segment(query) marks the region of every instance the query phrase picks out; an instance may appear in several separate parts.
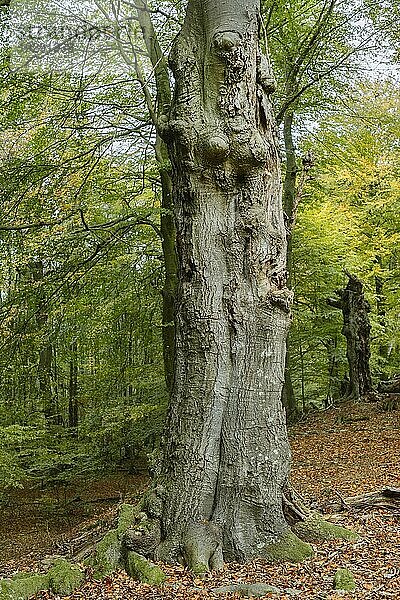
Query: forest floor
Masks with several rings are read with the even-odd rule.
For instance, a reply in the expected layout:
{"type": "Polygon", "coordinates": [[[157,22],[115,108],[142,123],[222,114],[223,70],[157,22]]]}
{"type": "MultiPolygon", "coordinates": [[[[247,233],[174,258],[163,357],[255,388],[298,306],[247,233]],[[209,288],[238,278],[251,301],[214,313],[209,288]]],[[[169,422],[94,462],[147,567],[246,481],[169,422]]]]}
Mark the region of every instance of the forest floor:
{"type": "MultiPolygon", "coordinates": [[[[291,592],[281,592],[280,599],[298,598],[310,600],[361,599],[400,599],[400,512],[378,509],[337,511],[342,498],[379,490],[385,487],[400,487],[400,409],[385,413],[379,403],[346,404],[310,415],[290,430],[293,458],[292,483],[312,505],[322,511],[329,520],[358,532],[361,536],[358,542],[332,541],[314,544],[315,556],[300,564],[270,565],[261,560],[246,564],[228,564],[219,574],[211,574],[202,580],[193,578],[183,567],[167,567],[168,579],[161,589],[137,583],[121,571],[99,583],[89,578],[72,596],[69,600],[184,600],[200,600],[219,597],[212,589],[234,583],[267,583],[283,590],[290,588],[291,592]],[[341,567],[351,569],[358,587],[354,593],[334,592],[333,587],[334,573],[341,567]]],[[[0,523],[0,577],[22,570],[43,568],[45,556],[56,554],[66,555],[79,545],[81,539],[93,531],[95,536],[102,535],[114,520],[119,497],[132,502],[145,488],[147,480],[145,476],[128,477],[121,475],[88,484],[76,483],[61,494],[60,490],[46,491],[52,511],[43,511],[43,493],[24,491],[18,492],[9,508],[2,511],[0,523]],[[54,498],[68,509],[54,511],[54,498]]],[[[56,597],[44,592],[37,597],[44,600],[56,597]]],[[[222,598],[238,598],[233,593],[222,598]]]]}

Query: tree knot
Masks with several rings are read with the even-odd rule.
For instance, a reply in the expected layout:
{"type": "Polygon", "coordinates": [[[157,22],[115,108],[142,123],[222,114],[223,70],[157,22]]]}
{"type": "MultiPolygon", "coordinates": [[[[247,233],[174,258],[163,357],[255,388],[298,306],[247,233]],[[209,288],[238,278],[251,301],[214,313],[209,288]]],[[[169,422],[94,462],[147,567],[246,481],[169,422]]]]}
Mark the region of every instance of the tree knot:
{"type": "Polygon", "coordinates": [[[213,45],[218,54],[223,54],[230,52],[241,44],[242,39],[241,35],[237,32],[231,31],[223,31],[215,34],[213,38],[213,45]]]}

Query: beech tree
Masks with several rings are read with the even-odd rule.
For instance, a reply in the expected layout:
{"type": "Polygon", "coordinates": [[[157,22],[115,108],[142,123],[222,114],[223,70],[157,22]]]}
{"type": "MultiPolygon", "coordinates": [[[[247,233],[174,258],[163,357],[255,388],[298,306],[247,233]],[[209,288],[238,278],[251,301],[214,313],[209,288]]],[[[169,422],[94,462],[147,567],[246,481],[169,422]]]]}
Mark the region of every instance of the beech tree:
{"type": "Polygon", "coordinates": [[[179,278],[177,293],[175,370],[161,477],[164,487],[160,557],[174,559],[183,547],[187,562],[197,569],[219,566],[223,551],[232,559],[247,559],[262,554],[288,530],[282,508],[282,490],[288,475],[290,451],[280,399],[291,295],[286,286],[286,243],[281,202],[279,159],[275,128],[269,97],[274,85],[267,57],[261,53],[258,41],[259,9],[258,0],[232,0],[222,5],[214,0],[190,0],[183,28],[175,41],[170,60],[176,83],[170,118],[165,122],[163,135],[167,140],[172,162],[175,197],[179,278]]]}
{"type": "Polygon", "coordinates": [[[224,559],[245,561],[257,556],[299,559],[309,555],[312,549],[290,530],[287,519],[289,506],[293,508],[294,496],[284,499],[290,465],[290,452],[281,397],[284,374],[285,343],[290,313],[291,293],[286,286],[286,238],[281,199],[280,166],[276,129],[269,96],[275,87],[267,56],[261,52],[258,40],[260,17],[258,0],[231,0],[223,4],[210,0],[189,0],[186,18],[169,57],[176,84],[170,111],[158,117],[159,133],[166,142],[171,160],[177,236],[178,282],[176,293],[174,374],[161,468],[155,486],[144,504],[148,514],[154,518],[150,539],[131,530],[127,544],[130,549],[168,561],[182,560],[197,572],[219,567],[224,559]]]}

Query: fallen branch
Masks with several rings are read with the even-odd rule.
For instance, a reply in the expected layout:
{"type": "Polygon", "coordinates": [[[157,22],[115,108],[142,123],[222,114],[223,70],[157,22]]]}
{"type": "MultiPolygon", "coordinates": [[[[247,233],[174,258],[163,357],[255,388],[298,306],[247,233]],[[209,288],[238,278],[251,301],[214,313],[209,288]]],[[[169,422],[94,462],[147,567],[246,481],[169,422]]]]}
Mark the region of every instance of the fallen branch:
{"type": "Polygon", "coordinates": [[[378,391],[382,393],[389,393],[400,394],[400,377],[397,377],[392,380],[386,381],[381,381],[379,385],[378,386],[378,391]]]}
{"type": "Polygon", "coordinates": [[[355,509],[357,510],[361,510],[377,508],[383,508],[389,510],[400,510],[400,488],[389,488],[389,487],[378,491],[345,498],[344,500],[340,495],[341,500],[341,504],[335,505],[335,509],[339,511],[355,509]]]}

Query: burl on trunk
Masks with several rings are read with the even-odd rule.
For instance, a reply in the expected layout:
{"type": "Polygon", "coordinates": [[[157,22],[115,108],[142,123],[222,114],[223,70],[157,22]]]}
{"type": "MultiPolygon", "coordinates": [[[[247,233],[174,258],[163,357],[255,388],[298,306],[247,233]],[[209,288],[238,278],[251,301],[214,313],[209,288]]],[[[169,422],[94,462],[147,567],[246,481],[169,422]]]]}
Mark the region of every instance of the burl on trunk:
{"type": "MultiPolygon", "coordinates": [[[[158,133],[166,141],[171,159],[179,270],[175,306],[175,349],[174,374],[160,470],[153,485],[137,507],[122,505],[118,527],[99,543],[92,564],[105,575],[103,555],[114,557],[112,567],[122,564],[136,576],[143,557],[182,562],[197,573],[222,566],[224,559],[244,561],[260,556],[276,560],[300,560],[312,554],[312,547],[298,538],[310,540],[337,537],[355,538],[350,532],[327,523],[309,510],[288,483],[290,452],[281,397],[284,374],[285,341],[290,317],[291,294],[286,285],[286,238],[281,199],[280,165],[276,131],[269,98],[274,86],[267,56],[262,54],[258,41],[260,18],[257,0],[189,0],[185,23],[175,41],[170,60],[176,85],[171,110],[158,116],[158,133]]],[[[153,582],[164,579],[155,566],[147,566],[153,582]]]]}

